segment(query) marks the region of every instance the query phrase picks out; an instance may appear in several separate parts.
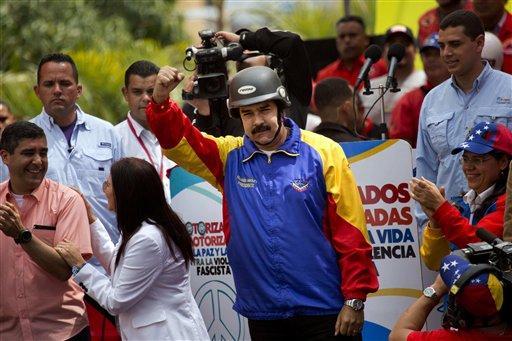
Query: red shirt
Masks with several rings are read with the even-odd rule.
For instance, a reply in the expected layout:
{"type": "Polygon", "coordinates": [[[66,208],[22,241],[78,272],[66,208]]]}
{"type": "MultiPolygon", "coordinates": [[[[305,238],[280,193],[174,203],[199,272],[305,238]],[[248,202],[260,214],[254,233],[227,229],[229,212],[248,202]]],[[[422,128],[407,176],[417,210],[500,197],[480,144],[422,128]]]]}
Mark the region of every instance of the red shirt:
{"type": "Polygon", "coordinates": [[[474,330],[472,331],[468,330],[464,331],[454,331],[442,329],[431,331],[415,331],[410,333],[407,338],[407,341],[459,341],[482,340],[490,341],[505,340],[511,340],[512,336],[512,331],[508,330],[505,334],[501,335],[486,333],[482,333],[474,330]]]}
{"type": "MultiPolygon", "coordinates": [[[[351,68],[346,67],[340,59],[338,59],[325,67],[318,72],[315,82],[317,83],[322,80],[326,78],[333,77],[337,77],[345,79],[350,85],[354,85],[356,81],[361,68],[363,65],[365,60],[364,55],[361,55],[351,68]]],[[[379,60],[371,69],[370,74],[370,78],[377,77],[387,73],[387,69],[385,63],[382,68],[382,64],[379,60]]]]}
{"type": "MultiPolygon", "coordinates": [[[[418,35],[418,42],[420,46],[422,45],[424,40],[431,34],[439,31],[439,26],[441,19],[439,13],[439,6],[424,13],[419,19],[418,24],[419,28],[418,35]]],[[[467,0],[463,8],[466,10],[473,10],[472,2],[467,0]]]]}
{"type": "Polygon", "coordinates": [[[393,139],[403,139],[409,142],[414,149],[416,146],[420,112],[422,103],[427,93],[433,87],[427,84],[421,87],[413,89],[401,97],[393,109],[391,114],[389,136],[393,139]]]}
{"type": "Polygon", "coordinates": [[[512,15],[508,12],[506,12],[506,18],[497,35],[502,43],[503,47],[504,58],[503,60],[502,71],[512,75],[512,15]]]}

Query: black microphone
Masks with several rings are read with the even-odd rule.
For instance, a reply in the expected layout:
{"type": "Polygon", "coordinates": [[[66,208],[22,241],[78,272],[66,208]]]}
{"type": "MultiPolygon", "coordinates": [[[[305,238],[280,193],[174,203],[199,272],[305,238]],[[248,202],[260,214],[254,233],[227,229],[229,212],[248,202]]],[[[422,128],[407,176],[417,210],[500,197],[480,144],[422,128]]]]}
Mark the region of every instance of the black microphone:
{"type": "Polygon", "coordinates": [[[394,79],[395,79],[394,75],[397,64],[401,61],[405,54],[405,49],[403,45],[399,44],[394,44],[389,47],[387,58],[388,56],[389,64],[388,73],[386,83],[386,88],[395,87],[395,83],[394,79]]]}
{"type": "Polygon", "coordinates": [[[378,45],[372,44],[364,51],[365,61],[360,71],[355,84],[354,89],[358,89],[360,85],[368,76],[371,66],[375,63],[381,58],[382,52],[381,48],[378,45]]]}
{"type": "Polygon", "coordinates": [[[483,228],[478,228],[476,232],[477,237],[491,245],[496,245],[504,242],[503,241],[495,235],[489,231],[483,228]]]}

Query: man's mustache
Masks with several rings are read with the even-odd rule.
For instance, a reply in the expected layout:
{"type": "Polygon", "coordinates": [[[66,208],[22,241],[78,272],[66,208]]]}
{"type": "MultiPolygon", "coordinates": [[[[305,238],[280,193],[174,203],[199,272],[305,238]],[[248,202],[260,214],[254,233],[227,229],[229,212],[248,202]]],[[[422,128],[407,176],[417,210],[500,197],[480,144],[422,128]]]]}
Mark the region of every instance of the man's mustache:
{"type": "Polygon", "coordinates": [[[252,129],[251,133],[254,134],[262,132],[269,130],[270,130],[270,126],[269,126],[265,124],[260,124],[252,129]]]}

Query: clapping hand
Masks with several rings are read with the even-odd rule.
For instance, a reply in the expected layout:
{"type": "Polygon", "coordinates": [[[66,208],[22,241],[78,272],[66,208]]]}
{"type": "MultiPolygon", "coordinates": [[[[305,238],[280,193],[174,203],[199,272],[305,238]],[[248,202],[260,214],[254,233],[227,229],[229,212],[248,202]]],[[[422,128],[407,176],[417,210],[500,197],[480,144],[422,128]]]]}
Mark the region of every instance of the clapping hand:
{"type": "Polygon", "coordinates": [[[20,231],[24,229],[19,213],[17,210],[15,205],[9,202],[5,202],[5,204],[0,205],[0,229],[5,235],[9,237],[16,238],[19,236],[20,231]]]}
{"type": "Polygon", "coordinates": [[[410,188],[411,197],[418,202],[421,206],[426,215],[431,219],[433,215],[437,210],[446,200],[444,196],[445,194],[443,187],[439,188],[432,182],[422,177],[421,179],[413,178],[409,184],[410,188]]]}

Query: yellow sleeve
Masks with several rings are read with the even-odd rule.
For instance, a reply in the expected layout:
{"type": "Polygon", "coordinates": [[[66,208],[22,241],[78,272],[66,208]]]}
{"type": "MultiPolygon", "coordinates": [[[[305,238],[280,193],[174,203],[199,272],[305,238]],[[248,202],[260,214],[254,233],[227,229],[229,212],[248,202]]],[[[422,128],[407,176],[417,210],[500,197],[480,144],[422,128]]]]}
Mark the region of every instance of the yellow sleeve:
{"type": "Polygon", "coordinates": [[[432,229],[429,222],[426,226],[423,232],[422,240],[422,244],[420,248],[421,257],[423,261],[427,268],[434,271],[439,271],[440,265],[443,257],[450,253],[450,249],[449,244],[445,237],[440,229],[432,229]]]}

